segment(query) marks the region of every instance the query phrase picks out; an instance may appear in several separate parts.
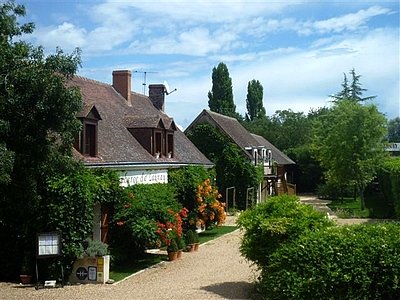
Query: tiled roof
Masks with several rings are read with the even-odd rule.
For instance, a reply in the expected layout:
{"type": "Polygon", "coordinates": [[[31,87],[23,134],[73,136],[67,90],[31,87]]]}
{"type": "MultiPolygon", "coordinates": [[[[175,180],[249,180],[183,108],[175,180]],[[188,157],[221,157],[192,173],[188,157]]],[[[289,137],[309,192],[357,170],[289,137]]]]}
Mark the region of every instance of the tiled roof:
{"type": "Polygon", "coordinates": [[[283,153],[264,138],[260,136],[252,134],[248,131],[241,125],[237,119],[207,110],[203,110],[199,115],[187,128],[184,132],[189,132],[191,128],[192,128],[198,124],[207,123],[217,127],[221,131],[227,135],[252,159],[251,152],[244,150],[249,147],[256,147],[263,146],[267,148],[267,149],[271,149],[273,158],[279,164],[296,164],[292,160],[283,153]]]}
{"type": "MultiPolygon", "coordinates": [[[[188,163],[209,165],[213,165],[190,141],[185,135],[176,128],[172,118],[154,107],[150,99],[146,96],[135,93],[131,93],[131,106],[111,85],[78,76],[75,76],[68,85],[79,87],[84,103],[83,110],[77,115],[84,117],[94,105],[102,119],[98,123],[98,158],[89,158],[81,156],[86,164],[97,163],[119,164],[124,163],[135,163],[140,164],[147,163],[151,164],[162,163],[188,163]],[[144,128],[148,127],[155,128],[161,123],[166,129],[176,130],[174,135],[175,153],[174,158],[162,158],[156,159],[146,150],[142,146],[127,129],[137,127],[144,128]]],[[[74,153],[74,157],[79,157],[80,153],[74,153]]]]}

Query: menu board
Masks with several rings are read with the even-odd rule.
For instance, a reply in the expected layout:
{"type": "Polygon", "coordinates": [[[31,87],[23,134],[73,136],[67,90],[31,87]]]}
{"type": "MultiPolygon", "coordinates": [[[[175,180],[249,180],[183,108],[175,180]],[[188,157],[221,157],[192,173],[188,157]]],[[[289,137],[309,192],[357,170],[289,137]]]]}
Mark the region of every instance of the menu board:
{"type": "Polygon", "coordinates": [[[61,255],[60,234],[56,232],[49,232],[47,233],[39,233],[37,236],[37,253],[38,257],[58,256],[61,255]]]}

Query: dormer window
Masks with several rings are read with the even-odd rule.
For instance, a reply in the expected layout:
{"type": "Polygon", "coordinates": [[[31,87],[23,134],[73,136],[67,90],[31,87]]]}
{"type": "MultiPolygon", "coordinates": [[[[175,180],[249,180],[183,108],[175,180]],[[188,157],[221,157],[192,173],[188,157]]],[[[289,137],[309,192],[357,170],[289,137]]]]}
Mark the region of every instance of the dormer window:
{"type": "Polygon", "coordinates": [[[91,106],[89,111],[88,107],[86,107],[86,114],[85,110],[78,115],[78,117],[82,122],[83,127],[81,132],[75,137],[75,141],[74,145],[75,149],[85,156],[96,157],[98,152],[98,122],[101,118],[95,106],[91,106]]]}
{"type": "Polygon", "coordinates": [[[140,117],[136,116],[134,117],[127,117],[125,121],[129,131],[144,148],[153,156],[157,159],[168,158],[174,158],[174,133],[177,129],[173,119],[163,119],[159,117],[143,116],[140,117]]]}

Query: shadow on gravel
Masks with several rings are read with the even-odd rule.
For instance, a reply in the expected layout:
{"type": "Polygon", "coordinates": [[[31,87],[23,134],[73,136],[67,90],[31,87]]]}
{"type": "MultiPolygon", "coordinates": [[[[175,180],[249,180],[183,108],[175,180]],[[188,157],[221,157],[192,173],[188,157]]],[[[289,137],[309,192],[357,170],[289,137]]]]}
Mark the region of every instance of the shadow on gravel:
{"type": "Polygon", "coordinates": [[[218,284],[203,287],[200,289],[217,294],[225,299],[250,299],[251,294],[254,289],[254,284],[247,282],[226,282],[218,284]]]}

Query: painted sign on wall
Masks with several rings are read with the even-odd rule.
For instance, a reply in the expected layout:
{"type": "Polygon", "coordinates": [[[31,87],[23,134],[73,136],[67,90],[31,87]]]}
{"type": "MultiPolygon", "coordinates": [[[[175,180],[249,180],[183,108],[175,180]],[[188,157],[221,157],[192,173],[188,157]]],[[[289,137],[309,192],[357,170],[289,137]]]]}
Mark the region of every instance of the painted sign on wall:
{"type": "Polygon", "coordinates": [[[145,184],[164,183],[168,183],[168,171],[166,170],[142,170],[138,171],[127,171],[120,176],[120,178],[121,186],[125,187],[138,184],[145,184]]]}

